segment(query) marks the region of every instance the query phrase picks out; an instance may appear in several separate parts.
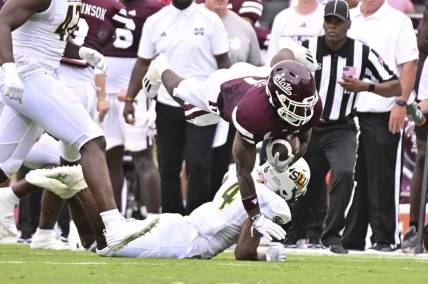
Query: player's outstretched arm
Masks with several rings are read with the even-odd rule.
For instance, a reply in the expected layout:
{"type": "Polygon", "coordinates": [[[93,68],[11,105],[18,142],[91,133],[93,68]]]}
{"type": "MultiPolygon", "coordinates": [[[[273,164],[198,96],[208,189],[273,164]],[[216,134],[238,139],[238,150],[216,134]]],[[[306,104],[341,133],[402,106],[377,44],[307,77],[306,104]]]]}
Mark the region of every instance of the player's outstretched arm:
{"type": "Polygon", "coordinates": [[[239,132],[237,132],[234,140],[232,152],[236,165],[236,169],[238,181],[240,185],[240,191],[244,206],[247,212],[250,217],[254,216],[260,212],[260,208],[258,203],[257,198],[254,182],[251,173],[254,167],[256,158],[256,148],[254,144],[251,144],[245,141],[239,132]]]}
{"type": "Polygon", "coordinates": [[[265,236],[269,240],[275,238],[280,240],[285,238],[286,233],[282,228],[261,214],[257,196],[253,179],[251,175],[251,172],[255,164],[256,154],[256,149],[255,144],[251,144],[245,141],[238,131],[235,136],[234,144],[232,150],[234,159],[236,164],[237,174],[243,205],[252,222],[254,230],[265,236]]]}

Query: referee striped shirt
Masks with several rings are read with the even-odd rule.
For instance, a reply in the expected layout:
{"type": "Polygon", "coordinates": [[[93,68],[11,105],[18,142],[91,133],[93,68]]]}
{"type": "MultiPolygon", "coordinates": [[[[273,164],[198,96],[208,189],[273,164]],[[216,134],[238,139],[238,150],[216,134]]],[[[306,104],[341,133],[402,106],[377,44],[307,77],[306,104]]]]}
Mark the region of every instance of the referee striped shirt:
{"type": "Polygon", "coordinates": [[[328,121],[342,120],[355,113],[355,102],[357,97],[357,93],[350,93],[344,90],[338,82],[342,80],[344,70],[353,73],[353,77],[361,80],[367,79],[375,83],[396,79],[398,78],[385,63],[381,57],[371,48],[359,41],[349,38],[347,40],[341,49],[337,51],[333,51],[326,45],[324,36],[320,36],[305,41],[301,44],[310,49],[316,56],[317,61],[321,65],[321,69],[315,72],[316,88],[322,100],[324,109],[321,120],[328,121]]]}

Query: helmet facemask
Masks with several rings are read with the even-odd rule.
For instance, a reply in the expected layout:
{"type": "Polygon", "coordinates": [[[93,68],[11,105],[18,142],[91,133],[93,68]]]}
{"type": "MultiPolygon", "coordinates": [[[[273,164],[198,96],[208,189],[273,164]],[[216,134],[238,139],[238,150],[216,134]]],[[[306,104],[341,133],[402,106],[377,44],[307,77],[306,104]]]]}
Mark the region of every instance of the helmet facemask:
{"type": "Polygon", "coordinates": [[[269,102],[277,108],[277,113],[282,119],[286,121],[290,124],[297,127],[306,124],[312,117],[314,113],[314,108],[318,100],[316,93],[312,96],[306,98],[301,102],[295,101],[289,98],[293,96],[290,90],[292,88],[286,90],[274,83],[285,92],[281,93],[276,89],[273,97],[269,89],[266,84],[266,91],[269,97],[269,102]]]}

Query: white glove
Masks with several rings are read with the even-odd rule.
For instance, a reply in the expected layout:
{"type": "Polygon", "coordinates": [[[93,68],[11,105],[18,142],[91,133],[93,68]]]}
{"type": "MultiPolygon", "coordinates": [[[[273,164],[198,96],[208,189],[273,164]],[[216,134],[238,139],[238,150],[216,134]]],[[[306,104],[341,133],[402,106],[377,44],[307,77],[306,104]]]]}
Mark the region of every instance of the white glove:
{"type": "Polygon", "coordinates": [[[107,63],[104,56],[102,54],[95,50],[90,48],[85,47],[81,47],[79,50],[79,56],[83,59],[87,61],[90,65],[101,70],[101,71],[105,73],[107,69],[107,63]]]}
{"type": "Polygon", "coordinates": [[[287,258],[286,249],[281,245],[276,245],[278,246],[273,246],[267,249],[265,255],[266,253],[266,261],[276,261],[274,262],[282,261],[280,262],[287,260],[287,258]]]}
{"type": "Polygon", "coordinates": [[[278,240],[280,240],[285,239],[286,233],[283,228],[261,214],[259,213],[251,218],[252,220],[253,225],[251,229],[251,235],[253,238],[254,234],[254,229],[256,230],[270,241],[272,241],[273,237],[278,240]]]}
{"type": "Polygon", "coordinates": [[[157,115],[156,112],[155,108],[156,106],[156,101],[153,100],[149,103],[151,103],[150,107],[144,115],[143,119],[140,120],[142,121],[137,121],[137,126],[142,126],[146,128],[151,130],[155,129],[155,123],[157,115]]]}
{"type": "Polygon", "coordinates": [[[4,75],[4,83],[5,87],[4,92],[5,96],[8,96],[10,99],[19,101],[19,103],[22,103],[23,94],[24,90],[24,86],[21,80],[17,71],[15,63],[11,62],[7,63],[3,63],[2,68],[4,75]]]}
{"type": "Polygon", "coordinates": [[[310,72],[314,72],[319,69],[319,66],[315,56],[314,56],[310,50],[300,44],[289,37],[280,37],[278,41],[278,44],[280,48],[285,48],[290,49],[293,53],[296,61],[297,61],[303,64],[310,72]]]}
{"type": "Polygon", "coordinates": [[[288,167],[293,160],[294,159],[294,155],[292,152],[292,148],[290,144],[287,140],[283,139],[275,139],[270,141],[267,145],[266,150],[266,154],[268,163],[279,173],[283,172],[288,169],[288,167]],[[281,153],[277,152],[273,155],[273,146],[276,144],[280,144],[286,147],[287,149],[288,155],[286,160],[280,160],[280,154],[281,153]]]}

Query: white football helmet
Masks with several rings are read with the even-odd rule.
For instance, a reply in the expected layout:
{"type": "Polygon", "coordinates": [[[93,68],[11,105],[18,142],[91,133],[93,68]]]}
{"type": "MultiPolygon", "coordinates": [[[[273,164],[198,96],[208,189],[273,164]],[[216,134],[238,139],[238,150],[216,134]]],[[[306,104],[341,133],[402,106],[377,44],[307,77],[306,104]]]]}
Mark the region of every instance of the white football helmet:
{"type": "Polygon", "coordinates": [[[271,190],[275,192],[287,201],[294,201],[298,198],[306,193],[307,188],[310,178],[310,169],[306,161],[302,157],[295,162],[289,168],[283,172],[276,171],[274,167],[267,162],[257,168],[257,173],[256,182],[264,184],[271,190]]]}

